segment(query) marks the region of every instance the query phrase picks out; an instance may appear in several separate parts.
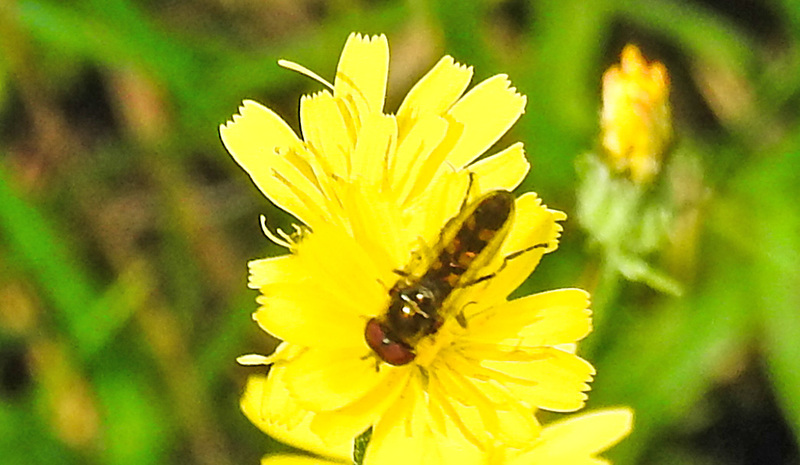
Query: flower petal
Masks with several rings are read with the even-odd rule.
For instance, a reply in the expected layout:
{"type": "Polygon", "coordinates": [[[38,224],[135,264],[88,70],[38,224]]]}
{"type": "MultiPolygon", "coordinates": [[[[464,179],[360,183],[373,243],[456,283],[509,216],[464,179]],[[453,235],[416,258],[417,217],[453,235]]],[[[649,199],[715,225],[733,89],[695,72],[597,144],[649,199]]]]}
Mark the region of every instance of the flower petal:
{"type": "Polygon", "coordinates": [[[423,424],[420,417],[416,419],[413,415],[415,408],[422,416],[427,412],[419,407],[420,403],[413,388],[409,388],[384,414],[374,427],[372,437],[364,461],[366,465],[378,464],[383,465],[404,465],[410,463],[424,463],[423,458],[425,451],[426,431],[419,426],[423,424]],[[420,441],[410,441],[410,437],[419,437],[420,441]]]}
{"type": "Polygon", "coordinates": [[[590,295],[581,289],[562,289],[527,296],[492,307],[470,318],[467,334],[463,337],[464,341],[514,345],[529,347],[552,346],[579,341],[591,331],[591,313],[588,309],[590,295]]]}
{"type": "Polygon", "coordinates": [[[556,446],[558,441],[564,444],[573,443],[572,438],[581,437],[580,449],[587,452],[596,453],[603,451],[617,442],[631,431],[633,420],[633,412],[626,408],[598,411],[548,425],[542,433],[542,439],[556,446]]]}
{"type": "Polygon", "coordinates": [[[256,300],[263,306],[253,316],[263,329],[277,337],[290,342],[306,346],[367,348],[364,339],[364,328],[368,319],[384,309],[389,297],[386,286],[394,277],[388,265],[379,270],[365,248],[361,247],[352,237],[338,227],[327,225],[320,225],[317,231],[298,243],[296,253],[288,259],[255,263],[258,269],[267,270],[267,275],[287,270],[299,281],[285,282],[279,277],[276,283],[264,283],[259,276],[261,294],[256,300]],[[295,260],[300,264],[290,264],[295,260]]]}
{"type": "Polygon", "coordinates": [[[398,198],[403,202],[415,184],[419,175],[419,171],[427,160],[431,157],[431,153],[441,144],[447,134],[448,128],[448,122],[443,118],[437,115],[428,115],[421,117],[420,123],[413,126],[398,146],[391,169],[392,175],[392,189],[398,193],[398,198]]]}
{"type": "Polygon", "coordinates": [[[362,433],[369,426],[377,422],[379,418],[399,397],[407,388],[413,368],[409,366],[399,367],[393,367],[381,364],[380,369],[390,371],[384,380],[361,398],[344,407],[336,410],[318,413],[311,424],[312,431],[329,441],[335,442],[342,442],[355,437],[362,433]]]}
{"type": "Polygon", "coordinates": [[[377,114],[366,117],[359,134],[357,143],[352,158],[352,164],[351,179],[363,184],[378,186],[385,189],[389,187],[388,171],[390,160],[395,156],[397,141],[397,126],[394,116],[377,114]]]}
{"type": "Polygon", "coordinates": [[[348,176],[350,167],[348,159],[356,141],[355,124],[347,115],[342,114],[336,100],[328,91],[321,91],[313,95],[302,97],[300,103],[300,119],[304,139],[310,151],[316,155],[316,159],[328,165],[329,176],[336,175],[343,177],[348,176]]]}
{"type": "MultiPolygon", "coordinates": [[[[342,259],[351,261],[368,260],[372,262],[368,267],[366,263],[359,267],[364,276],[375,277],[377,282],[384,283],[383,293],[388,293],[388,289],[397,278],[391,271],[402,267],[407,259],[412,238],[416,238],[416,232],[407,226],[402,215],[392,201],[388,199],[385,192],[371,192],[369,196],[365,195],[365,186],[355,181],[343,187],[339,194],[344,214],[350,221],[350,238],[339,238],[338,244],[357,249],[341,255],[342,259]],[[352,254],[354,258],[345,258],[352,254]]],[[[314,234],[321,234],[325,231],[318,231],[314,234]]]]}
{"type": "Polygon", "coordinates": [[[454,167],[445,161],[463,133],[463,125],[450,119],[447,120],[446,132],[440,143],[425,157],[420,159],[414,166],[410,167],[409,180],[403,187],[400,198],[404,204],[408,204],[420,196],[443,175],[454,172],[454,167]]]}
{"type": "Polygon", "coordinates": [[[594,459],[593,456],[608,449],[631,432],[633,417],[632,410],[624,409],[610,409],[577,416],[551,424],[544,428],[534,447],[508,462],[508,465],[520,465],[583,464],[595,464],[608,463],[600,459],[594,459]]]}
{"type": "Polygon", "coordinates": [[[588,384],[595,372],[591,364],[577,356],[554,348],[543,347],[532,349],[520,349],[507,353],[507,360],[483,360],[482,365],[507,377],[506,387],[515,396],[527,402],[532,406],[551,411],[573,411],[582,407],[587,397],[584,391],[590,390],[588,384]]]}
{"type": "Polygon", "coordinates": [[[348,101],[356,102],[359,115],[367,115],[382,112],[384,103],[388,73],[389,57],[388,39],[383,35],[369,37],[358,34],[350,34],[344,46],[337,69],[334,85],[334,95],[348,101]]]}
{"type": "Polygon", "coordinates": [[[261,288],[265,294],[256,299],[261,306],[253,315],[254,320],[267,332],[278,338],[291,343],[307,346],[365,348],[363,341],[366,319],[358,314],[359,308],[349,306],[347,301],[343,301],[321,289],[315,289],[311,293],[307,284],[283,284],[261,288]]]}
{"type": "MultiPolygon", "coordinates": [[[[449,171],[438,177],[435,182],[431,185],[410,205],[406,208],[407,216],[406,220],[411,230],[417,231],[417,239],[422,238],[426,247],[432,247],[438,240],[444,225],[452,218],[458,214],[470,192],[470,178],[468,172],[462,170],[457,172],[449,171]]],[[[420,244],[417,242],[417,250],[420,244]]]]}
{"type": "Polygon", "coordinates": [[[365,344],[363,349],[344,349],[310,348],[289,363],[284,365],[286,386],[293,397],[303,407],[316,412],[334,410],[341,408],[358,400],[389,377],[393,371],[387,370],[376,370],[376,359],[370,356],[365,344]]]}
{"type": "Polygon", "coordinates": [[[460,168],[470,163],[490,147],[513,125],[523,112],[526,102],[526,98],[515,91],[506,75],[497,75],[480,83],[471,90],[451,108],[450,114],[455,120],[464,125],[464,130],[457,146],[449,154],[447,161],[455,167],[460,168]]]}
{"type": "Polygon", "coordinates": [[[254,289],[258,289],[267,285],[272,285],[282,282],[292,282],[297,283],[305,281],[308,278],[307,271],[303,269],[302,262],[292,255],[284,255],[280,256],[253,260],[248,263],[249,274],[248,287],[254,289]]]}
{"type": "Polygon", "coordinates": [[[475,371],[469,368],[462,371],[463,363],[450,367],[440,366],[431,374],[429,392],[438,393],[435,397],[442,407],[458,425],[464,425],[469,432],[465,437],[479,447],[484,447],[499,440],[514,447],[523,447],[535,439],[540,429],[531,407],[526,407],[492,383],[469,377],[468,373],[475,371]]]}
{"type": "Polygon", "coordinates": [[[283,381],[281,371],[274,368],[269,375],[269,379],[263,375],[254,375],[249,377],[240,404],[241,409],[250,421],[263,431],[278,440],[298,448],[337,459],[347,460],[350,456],[352,449],[352,438],[337,444],[323,442],[316,434],[312,433],[309,426],[313,417],[312,413],[299,406],[291,397],[283,381]]]}
{"type": "Polygon", "coordinates": [[[418,383],[411,383],[404,394],[383,416],[374,429],[372,438],[364,461],[365,465],[379,464],[384,465],[406,465],[410,463],[475,465],[484,464],[483,455],[479,449],[464,439],[452,423],[448,422],[448,430],[453,432],[446,436],[436,432],[425,395],[418,383]]]}
{"type": "MultiPolygon", "coordinates": [[[[232,120],[220,126],[220,134],[224,145],[234,158],[249,174],[251,171],[260,172],[261,164],[261,154],[267,152],[274,152],[278,149],[296,147],[302,144],[294,132],[283,119],[271,110],[252,100],[245,100],[239,108],[239,113],[233,116],[232,120]]],[[[259,184],[258,180],[253,176],[255,182],[259,184]]]]}
{"type": "Polygon", "coordinates": [[[302,144],[288,125],[276,114],[269,109],[253,101],[245,100],[239,110],[239,114],[233,116],[232,121],[220,126],[220,135],[226,148],[239,165],[245,170],[262,193],[278,206],[307,224],[312,224],[326,217],[326,213],[317,206],[324,205],[324,199],[320,199],[318,190],[294,162],[297,158],[297,153],[304,150],[302,144]]]}
{"type": "Polygon", "coordinates": [[[469,171],[473,172],[480,181],[480,191],[483,192],[500,189],[510,191],[515,189],[523,181],[529,170],[530,165],[526,158],[522,143],[516,143],[506,149],[498,153],[485,158],[475,163],[468,166],[469,171]]]}
{"type": "MultiPolygon", "coordinates": [[[[365,237],[360,234],[365,226],[365,222],[359,221],[355,229],[348,232],[338,225],[321,224],[297,246],[296,256],[302,261],[308,275],[319,286],[323,286],[330,293],[338,297],[340,302],[350,307],[359,309],[357,314],[373,317],[388,300],[388,291],[384,284],[396,279],[391,270],[395,263],[392,258],[370,246],[375,239],[373,235],[365,237]]],[[[360,215],[374,213],[379,216],[387,214],[379,206],[371,209],[368,200],[361,198],[360,202],[348,201],[348,215],[355,220],[362,219],[360,215]]],[[[394,234],[393,230],[376,237],[388,240],[387,234],[394,234]]],[[[363,218],[373,221],[385,219],[381,216],[375,218],[363,218]]],[[[388,219],[384,226],[392,226],[388,219]]]]}
{"type": "Polygon", "coordinates": [[[472,68],[455,62],[451,56],[443,56],[429,72],[414,85],[401,104],[397,113],[397,117],[401,141],[412,130],[418,126],[420,120],[427,116],[434,115],[438,116],[444,114],[463,93],[467,87],[472,77],[472,68]]]}

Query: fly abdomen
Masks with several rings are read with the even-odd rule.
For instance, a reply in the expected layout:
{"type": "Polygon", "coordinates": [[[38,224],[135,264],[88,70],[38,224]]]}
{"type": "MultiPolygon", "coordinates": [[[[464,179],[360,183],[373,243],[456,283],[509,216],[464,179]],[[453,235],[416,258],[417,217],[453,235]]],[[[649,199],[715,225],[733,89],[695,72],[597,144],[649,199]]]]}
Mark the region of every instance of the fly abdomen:
{"type": "Polygon", "coordinates": [[[365,333],[366,342],[382,360],[393,365],[402,365],[410,362],[416,357],[415,346],[423,338],[438,332],[447,317],[443,305],[454,290],[469,283],[467,275],[473,276],[489,263],[507,234],[514,207],[514,196],[510,192],[499,190],[488,193],[462,208],[461,212],[445,225],[433,250],[433,258],[423,274],[404,271],[402,277],[390,291],[390,304],[385,314],[369,321],[365,333]]]}

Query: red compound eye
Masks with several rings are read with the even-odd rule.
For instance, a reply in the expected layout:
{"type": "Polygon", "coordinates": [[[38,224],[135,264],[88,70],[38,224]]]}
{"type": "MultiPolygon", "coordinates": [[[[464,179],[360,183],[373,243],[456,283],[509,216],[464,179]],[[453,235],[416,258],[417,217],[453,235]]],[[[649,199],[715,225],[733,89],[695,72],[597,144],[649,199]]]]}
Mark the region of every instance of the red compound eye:
{"type": "Polygon", "coordinates": [[[401,341],[396,341],[389,337],[384,327],[376,318],[372,318],[368,322],[365,329],[365,339],[370,348],[385,362],[395,366],[399,366],[407,364],[414,360],[415,354],[411,347],[401,341]]]}

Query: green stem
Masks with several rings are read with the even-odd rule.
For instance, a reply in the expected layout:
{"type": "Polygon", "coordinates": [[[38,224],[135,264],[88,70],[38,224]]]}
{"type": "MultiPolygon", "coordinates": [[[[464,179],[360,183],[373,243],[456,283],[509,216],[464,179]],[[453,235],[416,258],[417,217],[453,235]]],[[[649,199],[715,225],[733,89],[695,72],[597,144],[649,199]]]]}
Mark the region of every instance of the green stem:
{"type": "Polygon", "coordinates": [[[581,352],[588,354],[594,354],[597,348],[604,340],[604,335],[610,313],[613,312],[611,304],[616,301],[621,288],[622,278],[617,269],[611,261],[603,258],[600,267],[600,275],[596,286],[592,293],[592,313],[593,333],[585,340],[581,342],[581,352]]]}
{"type": "Polygon", "coordinates": [[[371,439],[373,430],[371,427],[366,430],[354,440],[353,453],[353,461],[354,465],[362,465],[366,454],[367,447],[371,439]]]}

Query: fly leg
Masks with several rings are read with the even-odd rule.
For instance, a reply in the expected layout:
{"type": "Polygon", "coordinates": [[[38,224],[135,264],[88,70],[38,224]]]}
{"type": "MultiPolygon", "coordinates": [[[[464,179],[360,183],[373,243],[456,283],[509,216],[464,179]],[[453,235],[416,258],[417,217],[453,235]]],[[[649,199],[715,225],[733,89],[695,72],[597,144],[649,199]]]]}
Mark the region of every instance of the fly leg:
{"type": "Polygon", "coordinates": [[[490,274],[483,276],[477,278],[464,284],[463,287],[474,285],[488,280],[494,277],[504,269],[510,261],[526,253],[536,249],[549,247],[549,243],[540,243],[512,253],[504,257],[502,264],[497,270],[490,274]]]}

